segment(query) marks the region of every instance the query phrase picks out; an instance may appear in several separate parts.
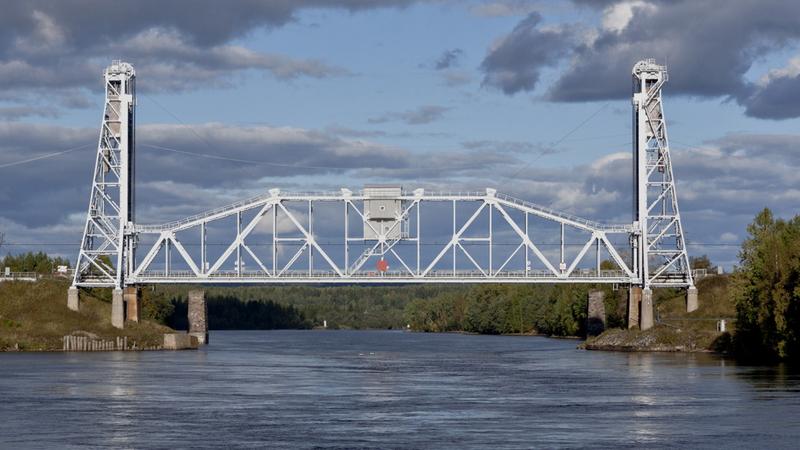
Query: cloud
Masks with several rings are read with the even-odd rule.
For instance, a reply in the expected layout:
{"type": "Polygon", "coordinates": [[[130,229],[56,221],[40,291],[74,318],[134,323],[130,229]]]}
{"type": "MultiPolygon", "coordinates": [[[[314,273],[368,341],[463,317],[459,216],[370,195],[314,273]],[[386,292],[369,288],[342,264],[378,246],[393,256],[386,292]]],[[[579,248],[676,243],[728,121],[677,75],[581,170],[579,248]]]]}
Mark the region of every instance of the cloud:
{"type": "Polygon", "coordinates": [[[58,112],[52,108],[28,106],[13,106],[11,107],[0,107],[0,120],[15,121],[27,117],[40,117],[55,118],[59,116],[58,112]]]}
{"type": "Polygon", "coordinates": [[[443,71],[442,75],[445,85],[449,87],[456,87],[468,84],[472,81],[472,76],[468,72],[456,70],[443,71]]]}
{"type": "MultiPolygon", "coordinates": [[[[631,221],[631,161],[629,152],[612,153],[585,164],[557,167],[540,163],[518,171],[542,145],[523,141],[470,141],[450,150],[412,151],[356,138],[345,138],[332,131],[268,126],[234,126],[211,123],[186,125],[157,124],[139,126],[137,138],[137,220],[146,223],[158,223],[183,217],[279,187],[288,191],[333,190],[343,186],[354,188],[371,183],[396,183],[411,188],[448,191],[476,191],[490,186],[510,195],[595,220],[617,223],[631,221]]],[[[736,243],[755,214],[766,205],[783,217],[791,217],[800,207],[800,152],[795,145],[800,135],[732,134],[704,143],[702,147],[672,148],[681,210],[691,251],[709,254],[713,260],[729,266],[735,263],[736,243]]],[[[0,169],[0,228],[7,232],[9,242],[78,242],[85,210],[97,136],[94,129],[8,122],[0,124],[0,165],[86,144],[89,148],[11,168],[0,169]]],[[[8,247],[10,251],[44,250],[62,254],[62,247],[8,247]]]]}
{"type": "Polygon", "coordinates": [[[455,49],[447,50],[439,57],[435,63],[434,68],[437,70],[442,70],[450,68],[458,65],[460,59],[464,53],[462,49],[455,49]]]}
{"type": "Polygon", "coordinates": [[[498,88],[508,95],[535,90],[543,68],[557,67],[561,72],[547,89],[545,98],[559,102],[576,102],[623,99],[630,95],[630,68],[643,58],[655,58],[669,66],[671,94],[734,100],[743,106],[747,115],[760,118],[781,119],[800,116],[798,60],[791,60],[785,68],[774,70],[759,82],[750,81],[749,73],[757,61],[795,45],[800,41],[800,29],[797,25],[800,3],[777,0],[731,2],[723,0],[624,0],[595,2],[575,0],[576,5],[598,12],[600,20],[598,26],[572,25],[543,26],[539,13],[532,13],[491,48],[481,67],[485,73],[484,84],[498,88]]]}
{"type": "MultiPolygon", "coordinates": [[[[354,12],[378,8],[405,7],[417,0],[278,0],[266,2],[251,0],[228,1],[223,8],[217,1],[207,0],[164,2],[152,0],[121,4],[98,0],[84,0],[79,4],[38,0],[6,4],[0,19],[0,98],[11,98],[22,89],[26,100],[35,95],[42,99],[79,98],[82,91],[95,89],[102,70],[112,59],[122,55],[147,77],[139,87],[145,90],[186,90],[212,86],[229,86],[235,74],[247,71],[261,72],[280,80],[291,80],[299,77],[322,78],[349,74],[349,70],[326,62],[252,50],[233,43],[256,30],[276,28],[297,21],[297,12],[307,8],[338,9],[354,12]]],[[[80,107],[86,102],[55,102],[56,107],[80,107]]]]}
{"type": "Polygon", "coordinates": [[[800,57],[791,60],[787,67],[771,71],[762,81],[754,86],[749,94],[743,95],[740,101],[745,107],[745,113],[750,116],[767,119],[786,119],[800,117],[800,57]]]}
{"type": "Polygon", "coordinates": [[[377,124],[395,121],[400,121],[410,125],[416,125],[427,124],[442,119],[445,113],[452,108],[435,105],[424,105],[412,110],[400,112],[391,112],[368,119],[368,123],[377,124]]]}
{"type": "Polygon", "coordinates": [[[482,151],[490,151],[498,153],[513,153],[538,154],[549,153],[549,147],[539,143],[524,141],[509,141],[487,140],[475,140],[462,142],[462,146],[468,149],[482,151]]]}
{"type": "MultiPolygon", "coordinates": [[[[266,126],[236,126],[209,123],[188,125],[158,124],[137,126],[137,197],[140,206],[139,217],[149,221],[159,221],[179,217],[252,195],[278,185],[304,191],[319,186],[331,189],[330,179],[348,180],[401,179],[439,176],[458,178],[474,171],[506,164],[519,164],[517,159],[487,151],[476,152],[461,149],[440,153],[419,153],[362,139],[343,138],[336,131],[266,126]]],[[[70,153],[14,167],[0,168],[0,216],[24,226],[42,226],[57,223],[86,207],[97,137],[97,130],[50,125],[8,122],[0,124],[0,165],[46,155],[69,148],[81,147],[70,153]]]]}
{"type": "Polygon", "coordinates": [[[510,95],[523,91],[532,91],[536,86],[540,78],[543,69],[554,65],[571,49],[572,33],[568,28],[544,28],[540,26],[543,17],[538,13],[534,12],[529,15],[518,24],[511,33],[498,41],[491,48],[481,64],[481,69],[484,73],[483,84],[500,89],[506,94],[510,95]]]}
{"type": "Polygon", "coordinates": [[[511,16],[528,15],[540,6],[537,2],[529,0],[502,0],[496,1],[483,2],[477,5],[471,6],[471,12],[476,15],[484,17],[502,17],[511,16]]]}

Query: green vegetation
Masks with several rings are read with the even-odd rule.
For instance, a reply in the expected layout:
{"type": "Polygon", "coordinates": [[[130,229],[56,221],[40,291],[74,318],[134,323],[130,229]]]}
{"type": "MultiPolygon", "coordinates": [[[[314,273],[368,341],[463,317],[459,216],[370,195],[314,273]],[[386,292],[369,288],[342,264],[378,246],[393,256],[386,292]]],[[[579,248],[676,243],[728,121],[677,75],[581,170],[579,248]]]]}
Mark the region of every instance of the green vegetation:
{"type": "Polygon", "coordinates": [[[111,312],[110,300],[96,297],[97,291],[93,292],[81,293],[81,312],[73,312],[66,307],[66,295],[69,285],[69,281],[56,279],[50,280],[44,279],[36,282],[10,281],[0,283],[0,351],[16,349],[33,351],[62,350],[62,336],[77,333],[92,334],[102,339],[111,340],[118,336],[127,336],[129,341],[136,341],[139,346],[150,346],[161,345],[163,341],[163,333],[172,332],[167,327],[147,321],[137,324],[133,323],[127,324],[124,330],[113,328],[110,322],[111,312]]]}
{"type": "MultiPolygon", "coordinates": [[[[269,300],[263,301],[252,300],[248,301],[243,301],[236,297],[231,295],[220,297],[211,297],[207,299],[209,328],[215,330],[246,329],[250,330],[289,329],[302,329],[311,328],[310,324],[294,306],[280,304],[269,300]]],[[[175,329],[188,329],[187,308],[187,303],[182,301],[176,302],[174,304],[174,313],[170,316],[168,324],[175,329]]]]}
{"type": "Polygon", "coordinates": [[[35,272],[41,274],[50,274],[54,272],[59,265],[70,266],[69,261],[63,258],[57,257],[51,257],[45,253],[41,252],[33,253],[32,251],[17,255],[6,255],[0,262],[0,270],[4,270],[5,267],[9,267],[12,272],[35,272]]]}
{"type": "Polygon", "coordinates": [[[487,334],[544,334],[558,336],[579,336],[584,334],[587,314],[587,298],[589,289],[600,289],[606,292],[605,308],[610,326],[623,326],[625,314],[625,301],[624,291],[614,291],[608,286],[601,287],[584,285],[520,285],[481,285],[456,293],[446,293],[431,299],[418,299],[409,303],[405,310],[407,321],[413,330],[433,332],[460,331],[487,334]]]}
{"type": "Polygon", "coordinates": [[[735,273],[735,292],[737,319],[734,343],[737,355],[745,359],[776,360],[782,359],[797,361],[800,356],[800,272],[800,215],[788,221],[774,218],[769,209],[764,209],[747,228],[749,236],[743,244],[740,254],[741,267],[735,273]]]}
{"type": "Polygon", "coordinates": [[[209,325],[211,329],[266,329],[322,327],[325,322],[330,329],[402,329],[406,327],[405,307],[411,302],[417,300],[432,300],[441,296],[467,292],[469,287],[461,286],[414,285],[410,286],[285,286],[229,287],[155,286],[142,289],[143,317],[169,325],[177,329],[186,329],[186,300],[190,289],[204,289],[209,307],[209,325]]]}
{"type": "Polygon", "coordinates": [[[731,275],[719,275],[704,278],[697,281],[699,309],[690,313],[686,312],[686,295],[683,289],[654,289],[655,313],[657,324],[654,328],[648,330],[611,328],[599,336],[588,339],[584,346],[589,349],[635,351],[711,351],[726,352],[730,351],[730,334],[717,332],[717,322],[720,318],[729,320],[735,318],[735,304],[731,293],[731,275]]]}
{"type": "MultiPolygon", "coordinates": [[[[314,287],[306,286],[250,287],[213,287],[205,289],[209,308],[209,325],[211,329],[268,329],[321,327],[325,323],[333,329],[404,329],[408,325],[414,331],[437,332],[457,331],[490,334],[545,334],[559,336],[580,336],[585,332],[587,293],[591,286],[495,285],[450,286],[442,285],[358,287],[357,286],[314,287]]],[[[143,316],[166,324],[177,329],[186,329],[186,297],[192,287],[158,286],[145,289],[143,293],[143,316]]],[[[626,301],[625,291],[615,291],[605,285],[607,314],[611,327],[624,325],[626,301]]]]}

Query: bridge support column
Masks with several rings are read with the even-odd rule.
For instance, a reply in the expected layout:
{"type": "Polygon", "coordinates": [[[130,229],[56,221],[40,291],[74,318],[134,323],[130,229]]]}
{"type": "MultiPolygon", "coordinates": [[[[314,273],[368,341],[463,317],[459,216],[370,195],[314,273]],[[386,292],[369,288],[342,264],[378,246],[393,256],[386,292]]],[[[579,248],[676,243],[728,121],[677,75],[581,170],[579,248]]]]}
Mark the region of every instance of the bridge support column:
{"type": "Polygon", "coordinates": [[[111,322],[114,327],[121,329],[124,327],[124,297],[123,290],[119,288],[114,288],[112,292],[112,313],[111,322]]]}
{"type": "Polygon", "coordinates": [[[126,308],[126,320],[136,322],[140,322],[140,289],[135,286],[129,286],[124,288],[124,293],[123,295],[126,308]]]}
{"type": "Polygon", "coordinates": [[[628,309],[628,329],[632,329],[639,326],[639,322],[642,294],[642,288],[637,286],[632,286],[629,288],[628,309]]]}
{"type": "Polygon", "coordinates": [[[688,313],[696,311],[699,307],[698,296],[698,292],[696,286],[690,286],[687,290],[686,310],[688,313]]]}
{"type": "Polygon", "coordinates": [[[68,298],[67,305],[70,310],[75,311],[79,311],[80,307],[79,294],[79,289],[75,286],[71,286],[68,290],[68,298]]]}
{"type": "Polygon", "coordinates": [[[204,291],[200,290],[193,290],[188,292],[188,310],[189,334],[196,337],[200,344],[208,344],[207,305],[204,295],[204,291]]]}
{"type": "Polygon", "coordinates": [[[596,336],[600,334],[605,330],[606,320],[606,316],[604,302],[605,292],[600,290],[594,290],[588,292],[588,304],[587,323],[586,328],[587,332],[587,336],[596,336]]]}
{"type": "Polygon", "coordinates": [[[642,294],[640,314],[640,329],[644,331],[650,329],[654,326],[654,307],[652,295],[652,289],[648,288],[642,289],[642,294]]]}

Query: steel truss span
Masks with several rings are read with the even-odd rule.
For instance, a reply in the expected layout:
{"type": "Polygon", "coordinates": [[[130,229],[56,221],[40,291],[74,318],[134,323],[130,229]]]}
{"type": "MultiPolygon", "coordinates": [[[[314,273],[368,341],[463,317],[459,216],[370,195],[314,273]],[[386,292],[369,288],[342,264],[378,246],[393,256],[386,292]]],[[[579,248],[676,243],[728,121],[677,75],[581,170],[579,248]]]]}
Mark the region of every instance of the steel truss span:
{"type": "Polygon", "coordinates": [[[634,67],[634,218],[630,224],[602,224],[503,195],[490,188],[480,192],[446,193],[404,190],[399,186],[369,186],[357,192],[346,189],[321,193],[291,193],[272,188],[268,193],[160,226],[135,223],[133,189],[134,113],[133,68],[117,61],[106,72],[107,100],[97,157],[91,201],[73,286],[116,286],[152,283],[230,284],[313,283],[607,283],[635,285],[645,288],[662,286],[693,287],[683,235],[661,101],[661,89],[666,81],[666,69],[647,59],[634,67]]]}
{"type": "Polygon", "coordinates": [[[308,194],[282,193],[274,188],[268,196],[236,204],[185,220],[157,226],[136,226],[135,233],[142,238],[150,234],[155,237],[145,256],[128,277],[130,283],[303,283],[548,282],[586,282],[635,283],[639,281],[611,237],[622,235],[627,246],[632,229],[630,225],[604,225],[551,211],[486,189],[483,193],[425,193],[422,189],[406,194],[396,188],[397,195],[363,192],[356,195],[345,189],[338,193],[308,194]],[[208,258],[208,230],[229,219],[230,239],[221,254],[208,258]],[[341,231],[339,238],[323,243],[314,231],[314,224],[324,222],[327,228],[341,231]],[[397,206],[391,213],[377,219],[370,213],[374,202],[397,206]],[[534,230],[530,225],[535,221],[551,222],[550,235],[534,230]],[[566,234],[581,243],[578,253],[567,251],[566,234]],[[192,235],[196,238],[194,255],[185,245],[181,236],[192,235]],[[259,252],[247,242],[252,239],[267,242],[265,251],[259,252]],[[617,266],[612,270],[600,270],[601,257],[617,266]],[[429,205],[435,217],[426,221],[423,205],[429,205]],[[173,270],[176,261],[189,270],[173,270]],[[324,208],[325,214],[315,212],[324,208]]]}

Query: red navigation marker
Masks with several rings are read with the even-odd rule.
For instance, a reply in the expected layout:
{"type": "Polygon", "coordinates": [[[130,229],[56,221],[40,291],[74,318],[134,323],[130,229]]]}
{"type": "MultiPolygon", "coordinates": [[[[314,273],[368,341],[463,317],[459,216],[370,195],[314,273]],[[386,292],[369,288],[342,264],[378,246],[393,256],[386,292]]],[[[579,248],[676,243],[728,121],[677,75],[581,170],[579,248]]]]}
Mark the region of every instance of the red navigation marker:
{"type": "Polygon", "coordinates": [[[376,268],[381,272],[385,272],[388,270],[389,266],[387,261],[383,260],[379,260],[376,264],[376,268]]]}

